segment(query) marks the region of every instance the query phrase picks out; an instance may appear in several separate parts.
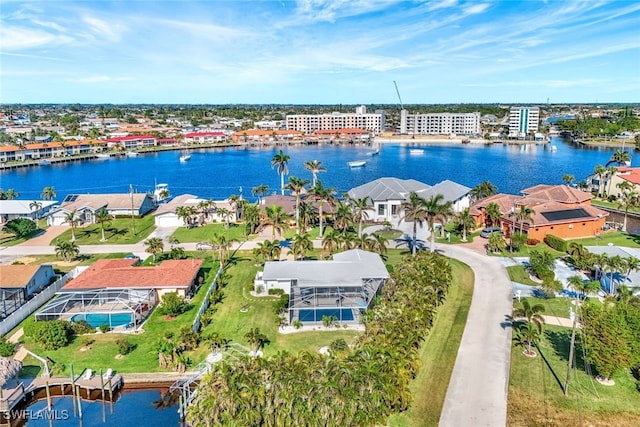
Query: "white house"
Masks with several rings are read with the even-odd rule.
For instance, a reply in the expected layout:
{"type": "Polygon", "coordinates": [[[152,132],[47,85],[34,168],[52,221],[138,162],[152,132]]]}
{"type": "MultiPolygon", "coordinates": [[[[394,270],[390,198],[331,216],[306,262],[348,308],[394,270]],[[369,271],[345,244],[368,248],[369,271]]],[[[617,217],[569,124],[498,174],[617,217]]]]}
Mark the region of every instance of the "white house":
{"type": "Polygon", "coordinates": [[[57,202],[48,200],[0,200],[0,223],[4,223],[15,218],[28,218],[32,220],[36,220],[45,216],[50,212],[57,202]]]}
{"type": "Polygon", "coordinates": [[[123,193],[121,194],[73,194],[66,196],[59,208],[54,210],[47,218],[48,225],[64,225],[68,214],[74,211],[77,219],[84,223],[91,224],[95,223],[95,213],[104,207],[109,214],[115,217],[122,216],[141,216],[151,211],[155,206],[153,196],[147,193],[123,193]]]}
{"type": "Polygon", "coordinates": [[[228,200],[211,200],[202,199],[190,194],[185,194],[174,198],[168,203],[161,204],[154,213],[154,222],[157,227],[181,227],[186,226],[184,219],[177,214],[178,207],[190,207],[194,208],[191,225],[200,225],[206,223],[216,222],[221,223],[227,221],[221,213],[222,207],[231,213],[228,219],[231,222],[235,222],[237,218],[236,214],[228,200]]]}

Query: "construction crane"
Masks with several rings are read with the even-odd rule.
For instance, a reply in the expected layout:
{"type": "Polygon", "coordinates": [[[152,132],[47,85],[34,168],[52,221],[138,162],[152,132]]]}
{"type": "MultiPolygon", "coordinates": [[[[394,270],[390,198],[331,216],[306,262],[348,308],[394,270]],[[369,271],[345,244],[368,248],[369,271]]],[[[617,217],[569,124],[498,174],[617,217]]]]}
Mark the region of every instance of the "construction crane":
{"type": "Polygon", "coordinates": [[[403,105],[402,100],[400,94],[396,81],[395,80],[393,81],[397,94],[397,95],[399,99],[401,110],[405,109],[403,107],[403,105]]]}

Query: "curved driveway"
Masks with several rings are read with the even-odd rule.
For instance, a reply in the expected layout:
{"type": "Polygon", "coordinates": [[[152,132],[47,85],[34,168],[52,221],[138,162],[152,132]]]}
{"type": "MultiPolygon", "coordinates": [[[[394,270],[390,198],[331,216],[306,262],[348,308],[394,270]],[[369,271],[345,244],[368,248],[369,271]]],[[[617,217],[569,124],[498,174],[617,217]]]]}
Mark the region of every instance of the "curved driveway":
{"type": "Polygon", "coordinates": [[[439,425],[445,427],[489,426],[494,427],[506,425],[508,383],[509,375],[512,329],[506,318],[512,311],[512,286],[504,266],[495,259],[456,245],[438,245],[438,249],[446,255],[464,262],[472,268],[475,275],[474,290],[470,309],[445,399],[439,425]]]}

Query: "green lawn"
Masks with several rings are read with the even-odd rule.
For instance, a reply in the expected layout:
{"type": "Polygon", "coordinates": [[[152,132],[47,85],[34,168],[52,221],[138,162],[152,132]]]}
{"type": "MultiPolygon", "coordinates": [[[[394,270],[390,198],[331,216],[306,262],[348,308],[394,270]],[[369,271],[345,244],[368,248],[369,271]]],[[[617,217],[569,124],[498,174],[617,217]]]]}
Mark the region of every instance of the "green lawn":
{"type": "Polygon", "coordinates": [[[21,258],[29,261],[24,264],[51,264],[54,266],[54,270],[59,273],[66,273],[78,266],[84,266],[93,264],[96,260],[104,258],[124,258],[129,253],[111,253],[109,254],[81,254],[75,259],[72,262],[68,263],[62,259],[57,257],[54,255],[31,255],[21,258]]]}
{"type": "Polygon", "coordinates": [[[576,341],[577,367],[571,375],[568,397],[563,396],[561,385],[566,380],[570,335],[571,329],[565,328],[546,326],[543,339],[536,351],[543,354],[544,358],[539,355],[534,358],[524,357],[521,346],[512,348],[508,403],[508,426],[576,426],[580,425],[615,426],[623,426],[640,425],[640,393],[636,390],[635,381],[629,373],[624,373],[614,376],[617,385],[610,387],[601,385],[585,372],[585,367],[579,333],[576,341]]]}
{"type": "Polygon", "coordinates": [[[24,242],[31,238],[36,236],[45,231],[42,229],[38,229],[33,233],[26,237],[21,238],[17,238],[12,234],[0,231],[0,246],[13,246],[24,242]]]}
{"type": "MultiPolygon", "coordinates": [[[[555,316],[563,318],[569,318],[569,308],[574,307],[572,299],[563,297],[551,298],[543,298],[530,297],[526,298],[522,298],[528,300],[531,305],[541,304],[544,308],[543,315],[555,316]]],[[[517,301],[514,301],[514,307],[518,306],[517,301]]]]}
{"type": "MultiPolygon", "coordinates": [[[[137,243],[145,239],[155,228],[153,215],[148,215],[142,218],[136,218],[133,220],[135,225],[135,234],[132,225],[132,220],[129,218],[119,218],[112,220],[109,224],[105,224],[105,242],[100,241],[102,236],[100,224],[94,224],[75,229],[76,244],[81,245],[120,244],[132,244],[137,243]]],[[[72,234],[70,229],[62,233],[58,238],[62,240],[71,240],[72,234]]],[[[50,244],[55,246],[55,238],[50,244]]]]}
{"type": "MultiPolygon", "coordinates": [[[[285,232],[283,234],[283,238],[286,239],[293,239],[297,233],[296,234],[295,226],[290,228],[285,232]]],[[[315,227],[311,229],[307,231],[307,232],[312,240],[314,240],[318,238],[319,234],[319,227],[315,227]]],[[[323,226],[323,232],[327,233],[326,232],[327,228],[323,226]]]]}
{"type": "MultiPolygon", "coordinates": [[[[611,202],[600,199],[591,199],[591,204],[595,206],[601,206],[623,211],[619,206],[617,202],[611,202]]],[[[640,208],[632,208],[628,211],[633,212],[640,213],[640,208]]]]}
{"type": "Polygon", "coordinates": [[[411,384],[411,392],[414,400],[408,411],[391,416],[388,421],[388,426],[413,426],[418,427],[437,426],[446,394],[450,378],[455,362],[471,301],[474,277],[473,272],[468,266],[452,259],[452,263],[454,281],[449,290],[446,301],[438,310],[437,316],[430,333],[420,349],[420,362],[421,368],[416,377],[411,384]]]}
{"type": "Polygon", "coordinates": [[[243,224],[230,224],[230,226],[227,230],[224,223],[214,223],[192,228],[180,227],[172,234],[171,238],[176,240],[181,243],[205,242],[211,240],[215,234],[222,234],[229,238],[239,242],[252,239],[256,235],[250,235],[245,238],[245,229],[243,224]]]}
{"type": "Polygon", "coordinates": [[[449,223],[445,225],[444,232],[444,237],[441,237],[441,233],[438,231],[436,231],[435,241],[439,243],[457,244],[464,243],[468,243],[472,241],[477,236],[479,236],[482,230],[481,229],[473,230],[467,230],[467,240],[465,241],[462,240],[462,231],[459,231],[457,225],[453,223],[449,223]],[[449,236],[447,239],[447,232],[449,236]]]}
{"type": "Polygon", "coordinates": [[[561,257],[566,255],[566,253],[558,251],[548,246],[545,242],[541,241],[537,245],[533,246],[525,245],[517,251],[511,252],[509,251],[508,244],[509,241],[507,237],[506,241],[507,243],[507,249],[500,253],[491,255],[497,256],[520,257],[529,257],[531,250],[544,251],[551,253],[555,258],[561,257]]]}
{"type": "Polygon", "coordinates": [[[404,232],[397,230],[391,229],[389,230],[383,230],[377,231],[373,234],[382,236],[384,239],[389,240],[394,240],[402,236],[404,232]]]}
{"type": "Polygon", "coordinates": [[[519,283],[531,286],[540,286],[541,284],[531,280],[530,275],[524,265],[517,265],[513,266],[505,267],[509,275],[510,280],[519,283]]]}
{"type": "Polygon", "coordinates": [[[600,234],[598,238],[594,237],[581,239],[575,239],[570,241],[579,243],[585,246],[605,246],[611,243],[617,246],[640,248],[640,236],[621,232],[609,232],[600,234]]]}

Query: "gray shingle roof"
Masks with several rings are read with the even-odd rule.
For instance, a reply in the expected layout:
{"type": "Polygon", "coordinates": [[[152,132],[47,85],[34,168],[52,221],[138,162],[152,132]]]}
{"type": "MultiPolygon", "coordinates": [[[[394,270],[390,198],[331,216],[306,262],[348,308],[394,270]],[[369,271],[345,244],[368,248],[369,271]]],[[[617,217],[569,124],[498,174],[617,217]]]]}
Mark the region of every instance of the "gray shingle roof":
{"type": "Polygon", "coordinates": [[[367,183],[349,190],[349,197],[356,199],[363,198],[368,196],[374,201],[397,200],[406,200],[409,193],[413,191],[420,195],[429,190],[430,186],[421,182],[412,179],[404,180],[396,178],[384,177],[367,183]]]}
{"type": "Polygon", "coordinates": [[[428,198],[437,194],[443,194],[445,201],[455,201],[459,199],[468,194],[471,190],[471,188],[465,186],[449,180],[445,180],[437,184],[432,187],[427,191],[425,193],[422,197],[428,198]]]}

